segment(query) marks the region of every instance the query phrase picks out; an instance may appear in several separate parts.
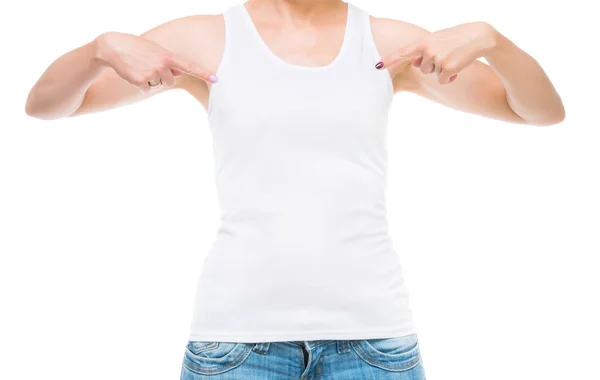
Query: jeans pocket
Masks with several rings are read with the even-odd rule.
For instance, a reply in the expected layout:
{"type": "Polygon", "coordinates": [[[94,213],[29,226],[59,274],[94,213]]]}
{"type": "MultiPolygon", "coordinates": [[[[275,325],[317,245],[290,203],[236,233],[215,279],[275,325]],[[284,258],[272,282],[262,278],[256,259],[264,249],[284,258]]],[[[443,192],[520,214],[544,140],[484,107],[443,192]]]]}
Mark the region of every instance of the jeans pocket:
{"type": "Polygon", "coordinates": [[[183,363],[184,367],[190,371],[198,374],[207,375],[212,375],[222,373],[230,370],[242,364],[248,357],[252,350],[252,345],[248,343],[224,342],[187,341],[183,363]]]}
{"type": "Polygon", "coordinates": [[[356,353],[362,360],[371,365],[390,371],[404,371],[409,370],[417,366],[420,362],[421,358],[418,339],[416,334],[411,334],[405,336],[388,338],[353,340],[350,343],[356,353]]]}
{"type": "MultiPolygon", "coordinates": [[[[197,355],[198,355],[203,352],[206,351],[214,350],[219,347],[219,342],[192,341],[188,341],[186,347],[192,354],[197,355]]],[[[221,346],[221,351],[223,350],[223,346],[221,346]]]]}

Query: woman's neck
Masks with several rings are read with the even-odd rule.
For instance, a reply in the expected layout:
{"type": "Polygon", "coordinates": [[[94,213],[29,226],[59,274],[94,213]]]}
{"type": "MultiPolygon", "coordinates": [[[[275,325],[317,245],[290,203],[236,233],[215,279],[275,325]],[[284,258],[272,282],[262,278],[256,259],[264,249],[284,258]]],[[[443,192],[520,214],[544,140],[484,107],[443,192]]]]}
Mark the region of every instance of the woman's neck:
{"type": "Polygon", "coordinates": [[[339,14],[339,9],[346,6],[344,1],[340,0],[248,0],[249,6],[258,8],[269,7],[280,19],[287,20],[293,24],[311,24],[320,23],[326,19],[330,19],[330,14],[339,14]]]}

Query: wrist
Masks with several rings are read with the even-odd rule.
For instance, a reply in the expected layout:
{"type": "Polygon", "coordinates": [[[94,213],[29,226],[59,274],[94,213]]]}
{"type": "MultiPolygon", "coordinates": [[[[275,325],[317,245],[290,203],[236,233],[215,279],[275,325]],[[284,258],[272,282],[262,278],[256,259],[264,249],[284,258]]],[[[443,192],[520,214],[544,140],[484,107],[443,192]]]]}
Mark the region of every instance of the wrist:
{"type": "Polygon", "coordinates": [[[483,30],[482,35],[482,50],[481,57],[486,58],[496,50],[497,50],[500,44],[502,36],[498,30],[490,24],[482,21],[482,26],[483,30]]]}
{"type": "Polygon", "coordinates": [[[505,47],[506,43],[506,39],[497,29],[492,26],[488,24],[489,26],[487,31],[486,38],[487,43],[485,44],[485,48],[483,49],[483,53],[482,58],[489,59],[495,55],[505,47]]]}
{"type": "Polygon", "coordinates": [[[108,60],[109,52],[109,48],[106,40],[108,35],[114,32],[105,32],[100,35],[94,39],[91,43],[92,49],[92,59],[95,63],[104,67],[109,67],[110,65],[108,60]]]}

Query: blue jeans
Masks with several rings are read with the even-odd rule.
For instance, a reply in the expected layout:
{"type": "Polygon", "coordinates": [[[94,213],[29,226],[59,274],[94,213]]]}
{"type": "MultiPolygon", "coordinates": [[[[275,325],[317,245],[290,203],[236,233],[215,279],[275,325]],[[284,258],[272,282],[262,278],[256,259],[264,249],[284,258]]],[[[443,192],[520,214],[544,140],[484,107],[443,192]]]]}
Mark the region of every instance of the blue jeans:
{"type": "Polygon", "coordinates": [[[191,341],[186,344],[180,380],[341,380],[425,380],[425,374],[416,333],[406,336],[389,338],[356,340],[325,340],[248,343],[191,341]]]}

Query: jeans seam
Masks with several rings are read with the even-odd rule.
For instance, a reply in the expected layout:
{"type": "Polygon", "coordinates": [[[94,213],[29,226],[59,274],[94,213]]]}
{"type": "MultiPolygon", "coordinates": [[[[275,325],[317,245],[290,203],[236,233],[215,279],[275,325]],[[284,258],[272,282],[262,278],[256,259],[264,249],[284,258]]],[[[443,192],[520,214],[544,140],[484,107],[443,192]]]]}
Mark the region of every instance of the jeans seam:
{"type": "Polygon", "coordinates": [[[184,361],[183,363],[186,368],[191,371],[198,374],[207,374],[207,375],[220,373],[225,372],[234,368],[241,364],[244,360],[245,361],[252,351],[250,347],[246,346],[246,347],[234,360],[227,364],[222,366],[217,366],[217,368],[203,369],[198,365],[194,363],[186,357],[184,357],[184,361]]]}
{"type": "Polygon", "coordinates": [[[414,357],[405,361],[401,363],[389,363],[378,359],[364,350],[361,346],[353,342],[352,341],[352,346],[359,357],[369,364],[376,366],[385,370],[394,371],[406,371],[411,369],[417,366],[421,360],[420,352],[417,349],[414,357]]]}

